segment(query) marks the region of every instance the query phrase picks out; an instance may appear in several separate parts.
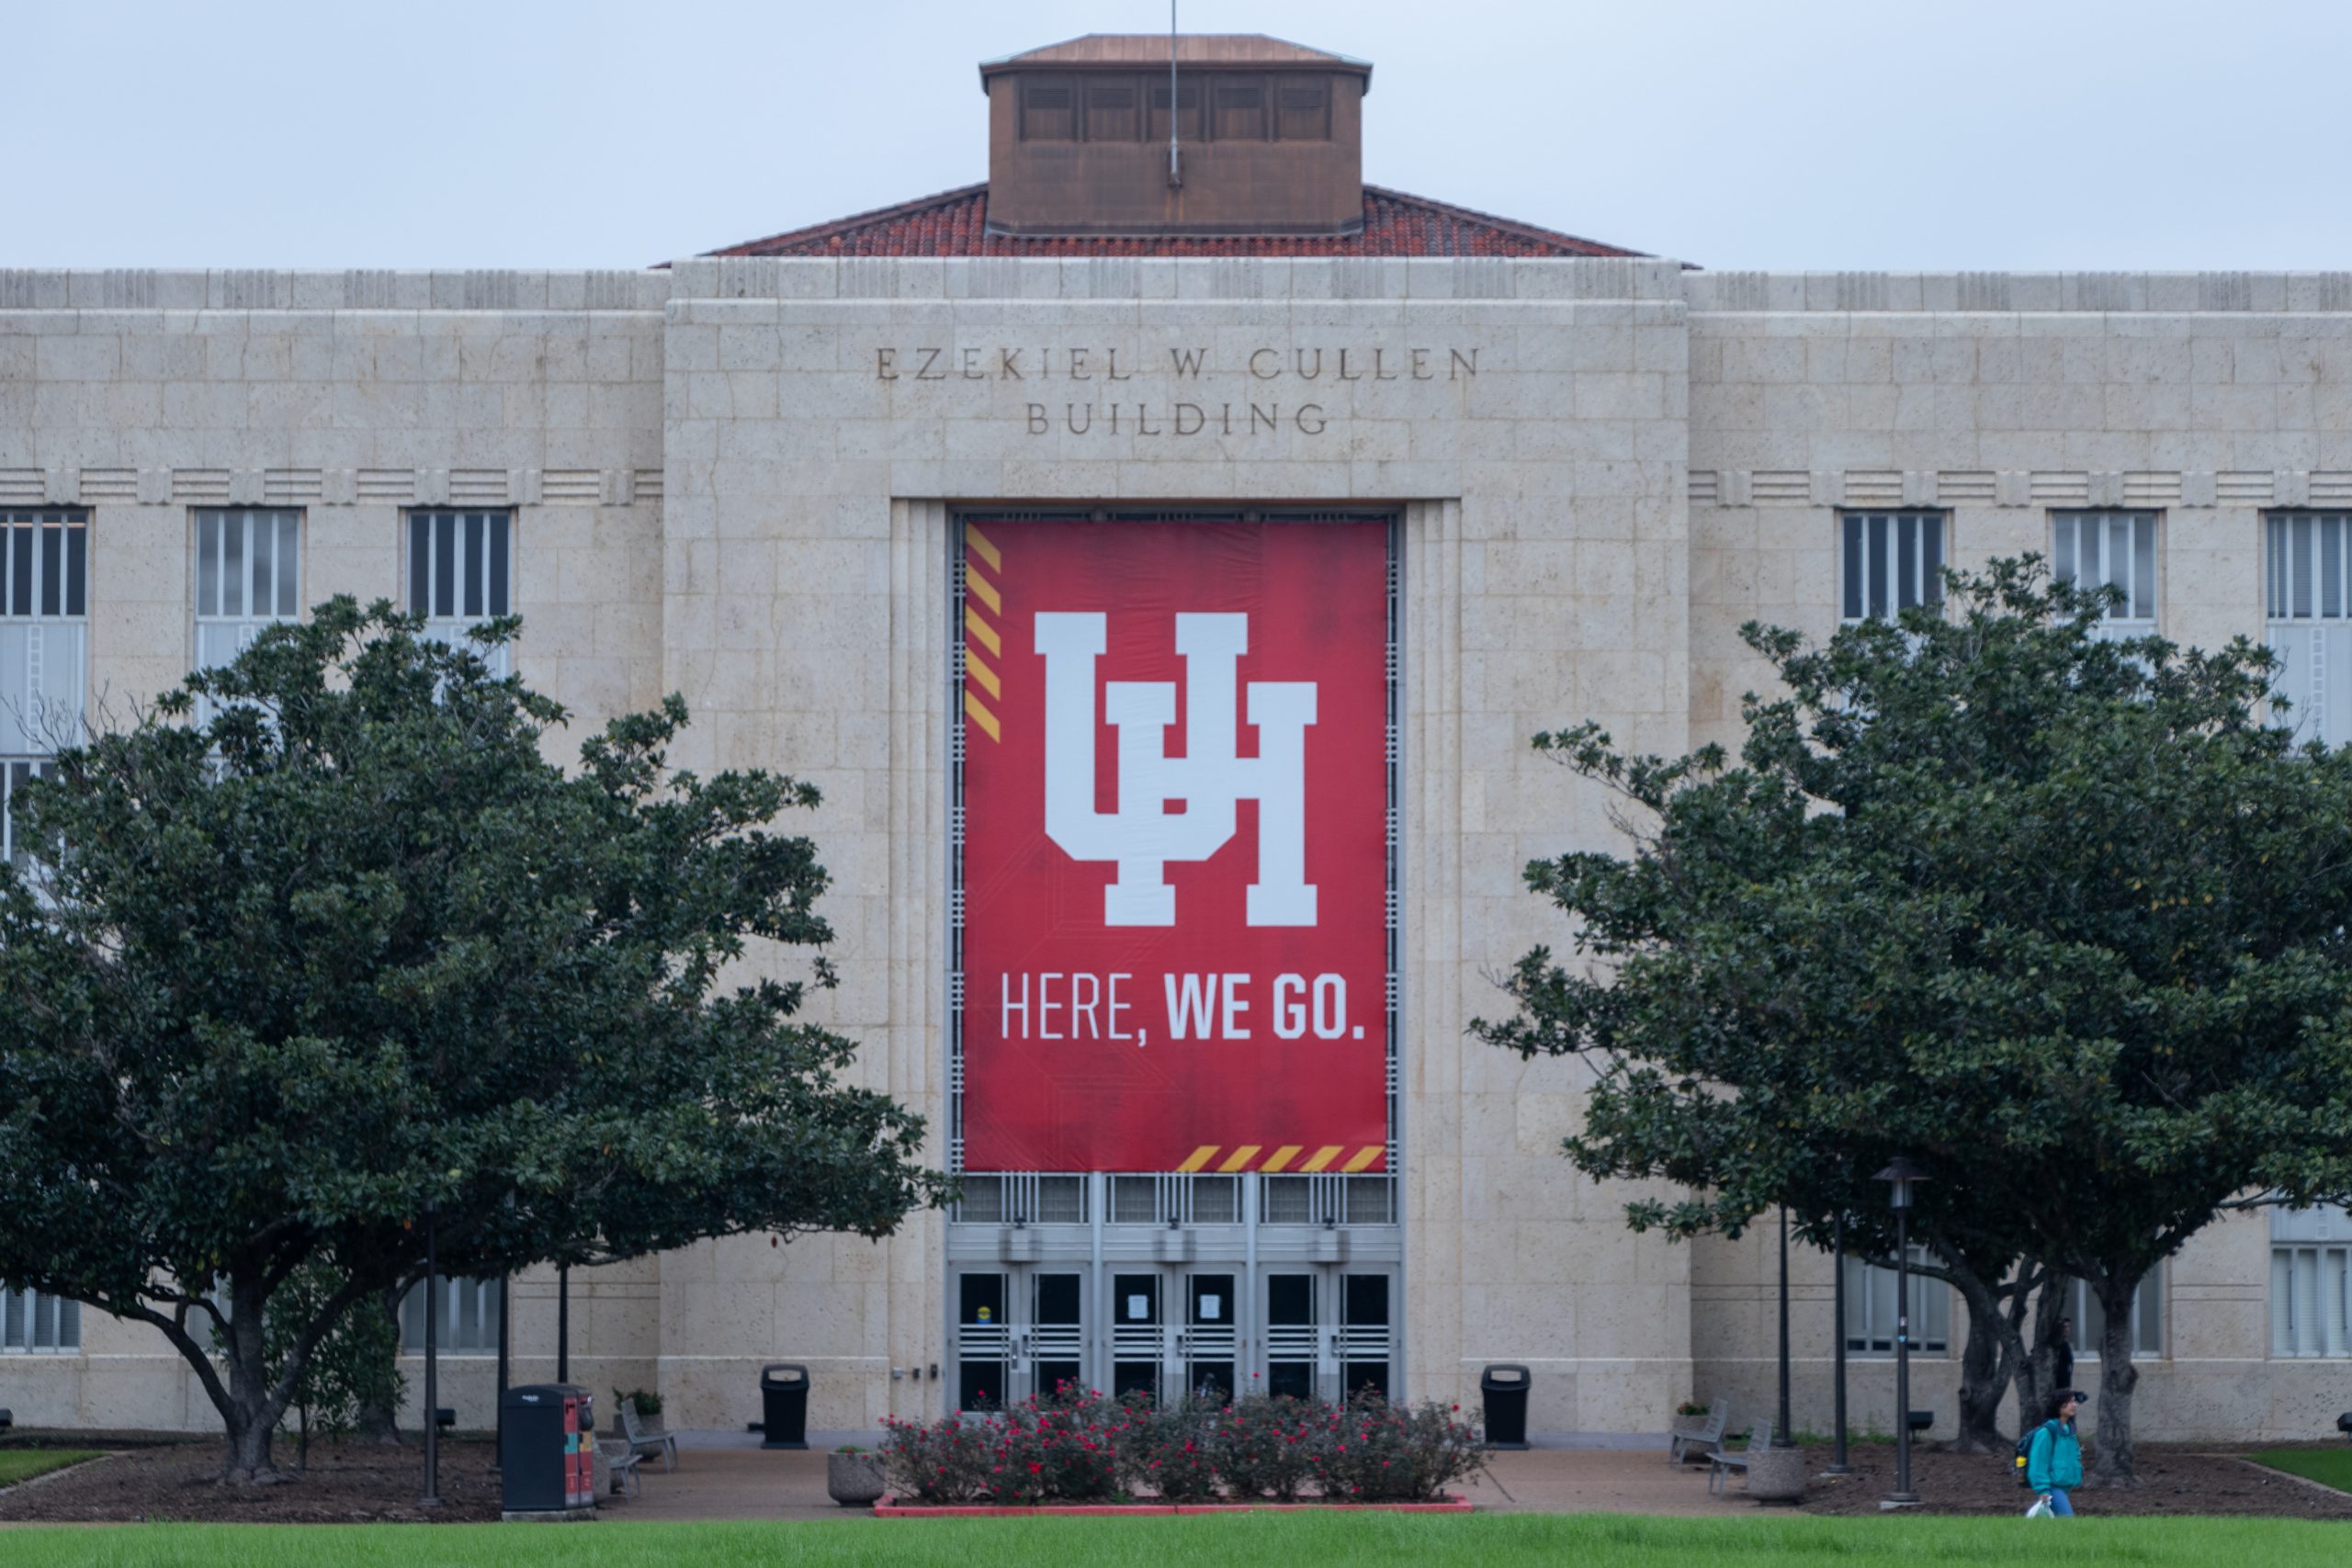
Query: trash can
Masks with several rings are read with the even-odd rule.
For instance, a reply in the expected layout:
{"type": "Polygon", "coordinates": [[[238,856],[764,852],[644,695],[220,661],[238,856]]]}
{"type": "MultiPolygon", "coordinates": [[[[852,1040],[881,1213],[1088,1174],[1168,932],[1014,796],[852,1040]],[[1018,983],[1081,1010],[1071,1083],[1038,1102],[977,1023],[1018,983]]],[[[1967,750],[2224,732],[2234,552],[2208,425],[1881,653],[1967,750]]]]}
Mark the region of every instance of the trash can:
{"type": "Polygon", "coordinates": [[[1479,1384],[1483,1404],[1487,1447],[1497,1450],[1523,1450],[1530,1447],[1527,1438],[1527,1415],[1531,1381],[1529,1368],[1517,1364],[1490,1364],[1481,1371],[1479,1384]]]}
{"type": "Polygon", "coordinates": [[[575,1384],[511,1386],[503,1395],[500,1456],[503,1491],[503,1517],[509,1520],[538,1520],[593,1517],[594,1504],[593,1398],[587,1390],[575,1384]]]}
{"type": "Polygon", "coordinates": [[[811,1382],[806,1365],[773,1364],[763,1368],[760,1380],[763,1409],[763,1449],[806,1450],[807,1404],[811,1382]]]}

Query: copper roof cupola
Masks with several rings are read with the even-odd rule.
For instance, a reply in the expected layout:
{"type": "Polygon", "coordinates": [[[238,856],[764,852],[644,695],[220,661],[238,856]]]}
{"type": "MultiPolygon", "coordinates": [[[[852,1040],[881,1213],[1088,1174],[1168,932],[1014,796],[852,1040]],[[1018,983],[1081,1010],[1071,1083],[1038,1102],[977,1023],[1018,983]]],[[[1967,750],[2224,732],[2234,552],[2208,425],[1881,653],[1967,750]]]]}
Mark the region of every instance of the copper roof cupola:
{"type": "Polygon", "coordinates": [[[1364,227],[1361,103],[1370,85],[1371,64],[1261,35],[1091,35],[984,63],[979,70],[990,116],[989,231],[1008,235],[1240,234],[1348,235],[1364,227]]]}

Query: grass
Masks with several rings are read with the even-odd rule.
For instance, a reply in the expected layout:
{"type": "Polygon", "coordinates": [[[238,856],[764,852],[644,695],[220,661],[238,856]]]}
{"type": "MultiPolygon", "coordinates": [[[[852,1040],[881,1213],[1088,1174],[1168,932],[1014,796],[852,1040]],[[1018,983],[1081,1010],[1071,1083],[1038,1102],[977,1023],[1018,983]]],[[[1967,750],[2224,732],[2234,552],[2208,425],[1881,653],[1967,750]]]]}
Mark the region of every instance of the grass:
{"type": "Polygon", "coordinates": [[[2248,1455],[2253,1461],[2352,1493],[2352,1446],[2331,1449],[2297,1449],[2270,1450],[2248,1455]]]}
{"type": "Polygon", "coordinates": [[[100,1456],[98,1450],[62,1449],[0,1449],[0,1486],[5,1486],[100,1456]]]}
{"type": "Polygon", "coordinates": [[[2225,1560],[2234,1568],[2283,1568],[2335,1560],[2344,1548],[2341,1524],[2267,1519],[2100,1519],[2043,1526],[2011,1518],[1666,1518],[1620,1515],[1340,1516],[1262,1515],[1137,1520],[1080,1518],[676,1524],[605,1521],[587,1526],[136,1526],[0,1531],[0,1553],[13,1568],[619,1568],[651,1562],[694,1563],[696,1568],[1032,1568],[1040,1562],[1124,1568],[1294,1568],[1294,1564],[1396,1564],[1402,1568],[1687,1568],[1695,1562],[1737,1568],[1915,1568],[2008,1562],[2197,1568],[2225,1560]]]}

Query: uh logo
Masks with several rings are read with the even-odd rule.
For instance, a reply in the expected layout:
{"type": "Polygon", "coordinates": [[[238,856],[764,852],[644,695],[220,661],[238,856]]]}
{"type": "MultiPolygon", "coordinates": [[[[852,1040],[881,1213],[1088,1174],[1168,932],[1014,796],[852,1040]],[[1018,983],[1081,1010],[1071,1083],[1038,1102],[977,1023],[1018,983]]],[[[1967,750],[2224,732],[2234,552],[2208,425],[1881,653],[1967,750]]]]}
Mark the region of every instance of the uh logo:
{"type": "Polygon", "coordinates": [[[1117,877],[1104,891],[1104,921],[1108,926],[1173,926],[1176,891],[1162,879],[1167,863],[1206,860],[1234,836],[1238,800],[1258,801],[1258,879],[1246,889],[1248,926],[1311,926],[1317,922],[1317,888],[1304,881],[1304,731],[1317,717],[1316,683],[1251,682],[1248,690],[1248,721],[1260,731],[1257,757],[1237,756],[1237,660],[1249,648],[1247,614],[1177,614],[1174,648],[1185,664],[1185,755],[1166,756],[1165,733],[1175,718],[1174,682],[1110,682],[1103,689],[1103,716],[1117,731],[1117,811],[1096,809],[1096,661],[1106,649],[1106,616],[1099,612],[1036,614],[1034,646],[1046,661],[1044,823],[1048,836],[1076,860],[1116,863],[1117,877]],[[1184,811],[1170,815],[1164,804],[1182,800],[1184,811]]]}

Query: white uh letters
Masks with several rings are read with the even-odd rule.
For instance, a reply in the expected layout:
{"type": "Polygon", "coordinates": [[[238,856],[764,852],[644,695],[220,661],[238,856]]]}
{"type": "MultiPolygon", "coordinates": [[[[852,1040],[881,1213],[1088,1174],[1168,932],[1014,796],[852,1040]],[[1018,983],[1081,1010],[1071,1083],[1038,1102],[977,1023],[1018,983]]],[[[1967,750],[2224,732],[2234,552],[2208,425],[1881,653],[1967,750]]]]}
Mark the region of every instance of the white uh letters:
{"type": "Polygon", "coordinates": [[[1102,613],[1038,613],[1034,645],[1046,660],[1045,816],[1047,836],[1077,860],[1115,862],[1118,878],[1105,888],[1104,922],[1112,926],[1168,926],[1175,923],[1174,890],[1162,880],[1167,862],[1205,860],[1235,833],[1237,800],[1259,802],[1258,877],[1246,890],[1246,919],[1250,926],[1310,926],[1317,922],[1317,888],[1304,882],[1304,730],[1317,720],[1315,682],[1250,682],[1247,720],[1259,729],[1259,756],[1246,759],[1237,754],[1237,660],[1248,649],[1248,615],[1241,614],[1178,614],[1174,646],[1186,665],[1185,756],[1166,756],[1165,731],[1175,720],[1173,682],[1107,682],[1102,715],[1117,729],[1118,810],[1107,814],[1095,809],[1095,663],[1106,649],[1106,618],[1102,613]],[[1183,802],[1182,813],[1166,812],[1170,801],[1183,802]]]}

